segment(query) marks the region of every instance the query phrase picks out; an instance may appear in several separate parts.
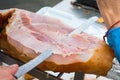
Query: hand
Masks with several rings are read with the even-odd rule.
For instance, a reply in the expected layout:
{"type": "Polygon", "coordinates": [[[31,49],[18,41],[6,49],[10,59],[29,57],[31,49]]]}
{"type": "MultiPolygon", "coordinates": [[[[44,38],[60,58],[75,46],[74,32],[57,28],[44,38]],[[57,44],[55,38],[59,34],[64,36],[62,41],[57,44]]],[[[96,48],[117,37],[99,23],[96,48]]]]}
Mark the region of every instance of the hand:
{"type": "MultiPolygon", "coordinates": [[[[101,14],[104,19],[105,23],[107,28],[109,29],[110,25],[111,26],[119,20],[120,20],[120,3],[119,5],[120,1],[120,0],[96,0],[101,14]]],[[[116,25],[116,26],[120,25],[120,23],[116,25]]]]}
{"type": "Polygon", "coordinates": [[[8,66],[0,66],[0,80],[16,80],[13,75],[17,72],[18,68],[18,65],[16,64],[8,66]]]}
{"type": "Polygon", "coordinates": [[[115,23],[119,21],[120,21],[120,3],[119,5],[120,1],[120,0],[96,0],[101,14],[104,19],[107,29],[111,29],[106,36],[107,36],[107,41],[110,46],[114,51],[115,55],[119,62],[120,64],[120,22],[116,24],[115,23]],[[111,28],[112,26],[112,30],[111,28]],[[113,25],[114,24],[116,25],[113,25]]]}

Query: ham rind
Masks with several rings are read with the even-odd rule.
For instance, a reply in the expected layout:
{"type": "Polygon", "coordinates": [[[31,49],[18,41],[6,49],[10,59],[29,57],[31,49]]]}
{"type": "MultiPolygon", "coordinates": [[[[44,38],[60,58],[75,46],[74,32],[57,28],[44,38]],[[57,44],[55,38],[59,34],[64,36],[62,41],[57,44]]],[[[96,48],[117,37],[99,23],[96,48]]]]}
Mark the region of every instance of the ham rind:
{"type": "Polygon", "coordinates": [[[113,52],[105,42],[101,40],[86,33],[77,34],[70,36],[68,36],[69,33],[74,30],[73,28],[65,24],[61,21],[57,19],[46,16],[39,14],[33,13],[25,10],[17,9],[9,9],[4,11],[0,11],[1,12],[0,14],[1,24],[5,24],[0,26],[2,30],[2,31],[0,35],[0,48],[2,48],[5,52],[11,56],[24,62],[27,62],[32,59],[39,55],[39,54],[47,49],[52,49],[53,53],[54,54],[38,66],[37,67],[38,69],[43,70],[49,70],[57,72],[71,72],[82,71],[86,73],[97,74],[102,75],[106,75],[109,70],[111,69],[112,65],[112,61],[114,57],[113,52]]]}

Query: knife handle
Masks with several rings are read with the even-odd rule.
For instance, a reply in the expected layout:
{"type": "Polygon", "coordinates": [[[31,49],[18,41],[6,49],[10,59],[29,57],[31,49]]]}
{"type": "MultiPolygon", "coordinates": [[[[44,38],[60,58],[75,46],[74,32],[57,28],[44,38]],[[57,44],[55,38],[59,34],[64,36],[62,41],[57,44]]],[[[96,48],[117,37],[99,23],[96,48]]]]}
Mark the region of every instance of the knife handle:
{"type": "Polygon", "coordinates": [[[14,75],[12,76],[16,79],[19,79],[14,75]]]}

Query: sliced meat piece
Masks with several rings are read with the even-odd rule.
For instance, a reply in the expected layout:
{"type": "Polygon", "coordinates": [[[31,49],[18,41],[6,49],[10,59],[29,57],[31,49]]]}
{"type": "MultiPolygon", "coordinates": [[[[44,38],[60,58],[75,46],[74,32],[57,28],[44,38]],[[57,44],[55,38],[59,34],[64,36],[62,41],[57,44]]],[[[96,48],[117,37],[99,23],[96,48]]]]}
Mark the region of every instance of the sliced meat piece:
{"type": "Polygon", "coordinates": [[[48,48],[53,50],[53,55],[46,60],[38,66],[36,67],[42,70],[49,70],[57,72],[71,72],[82,71],[86,73],[89,73],[102,75],[106,75],[109,70],[111,69],[112,65],[112,61],[114,57],[114,56],[113,52],[105,42],[101,40],[86,33],[78,34],[71,36],[72,37],[66,36],[74,29],[69,26],[65,24],[61,21],[57,19],[46,16],[39,14],[33,13],[25,10],[17,9],[12,9],[5,11],[1,11],[0,16],[2,17],[1,19],[1,23],[6,25],[1,25],[2,31],[0,35],[0,48],[2,48],[5,52],[11,56],[24,62],[26,62],[32,59],[48,48]]]}

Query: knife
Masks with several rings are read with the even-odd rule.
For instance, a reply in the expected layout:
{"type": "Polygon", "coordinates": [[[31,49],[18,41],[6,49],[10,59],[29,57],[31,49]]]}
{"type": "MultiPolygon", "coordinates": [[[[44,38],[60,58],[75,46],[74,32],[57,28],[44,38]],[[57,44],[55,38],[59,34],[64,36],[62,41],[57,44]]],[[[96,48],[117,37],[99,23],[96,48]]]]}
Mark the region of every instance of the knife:
{"type": "Polygon", "coordinates": [[[45,51],[38,56],[32,60],[31,60],[27,63],[21,66],[20,66],[18,70],[14,76],[16,79],[19,78],[34,68],[45,60],[52,55],[52,50],[47,50],[45,51]]]}
{"type": "Polygon", "coordinates": [[[98,18],[97,16],[92,16],[94,17],[91,17],[88,19],[77,28],[68,34],[68,36],[72,36],[74,34],[80,34],[81,33],[86,29],[92,24],[96,22],[98,18]]]}

